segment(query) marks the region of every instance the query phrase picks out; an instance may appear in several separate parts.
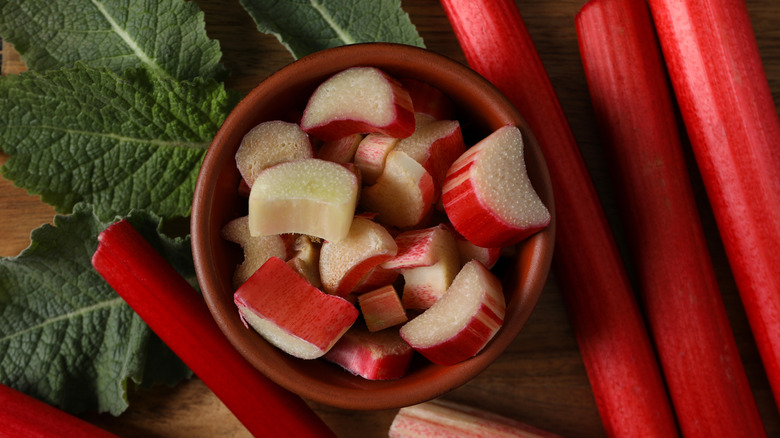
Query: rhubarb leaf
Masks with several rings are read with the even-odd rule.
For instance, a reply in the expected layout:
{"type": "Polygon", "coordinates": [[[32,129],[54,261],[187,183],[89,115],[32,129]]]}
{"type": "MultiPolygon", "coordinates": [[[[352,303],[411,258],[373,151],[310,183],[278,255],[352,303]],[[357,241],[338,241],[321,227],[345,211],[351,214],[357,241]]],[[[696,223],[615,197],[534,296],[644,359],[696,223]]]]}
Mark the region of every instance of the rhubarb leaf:
{"type": "Polygon", "coordinates": [[[181,0],[62,0],[55,2],[48,0],[0,0],[0,36],[15,45],[29,69],[41,71],[73,67],[77,61],[97,67],[106,67],[118,73],[128,68],[145,67],[161,78],[188,80],[200,77],[223,79],[227,71],[220,62],[221,52],[218,41],[209,39],[204,28],[204,15],[195,3],[181,0]]]}
{"type": "Polygon", "coordinates": [[[148,210],[164,217],[188,216],[200,163],[212,138],[237,99],[237,95],[214,80],[173,81],[157,78],[144,69],[128,70],[125,76],[77,63],[76,68],[49,71],[44,73],[29,72],[0,78],[0,149],[11,157],[0,170],[6,178],[33,193],[42,195],[43,201],[52,204],[58,212],[68,213],[76,203],[84,201],[95,206],[98,216],[103,219],[125,214],[134,208],[148,210]]]}
{"type": "Polygon", "coordinates": [[[349,44],[369,42],[392,42],[424,47],[423,41],[406,13],[402,10],[400,0],[298,0],[281,2],[273,0],[239,0],[254,20],[259,31],[276,36],[296,59],[323,49],[349,44]]]}
{"type": "MultiPolygon", "coordinates": [[[[150,385],[150,378],[161,379],[169,385],[190,376],[189,370],[167,348],[160,348],[160,341],[139,317],[113,290],[91,266],[91,257],[97,247],[97,235],[111,223],[100,221],[89,207],[79,203],[72,215],[55,217],[53,226],[47,224],[33,231],[31,245],[16,257],[0,258],[0,382],[70,412],[97,411],[118,414],[128,407],[127,392],[129,383],[150,385]],[[145,375],[145,370],[153,368],[154,376],[145,375]]],[[[127,219],[186,277],[193,277],[189,239],[169,239],[159,232],[160,220],[147,213],[135,212],[127,219]]]]}

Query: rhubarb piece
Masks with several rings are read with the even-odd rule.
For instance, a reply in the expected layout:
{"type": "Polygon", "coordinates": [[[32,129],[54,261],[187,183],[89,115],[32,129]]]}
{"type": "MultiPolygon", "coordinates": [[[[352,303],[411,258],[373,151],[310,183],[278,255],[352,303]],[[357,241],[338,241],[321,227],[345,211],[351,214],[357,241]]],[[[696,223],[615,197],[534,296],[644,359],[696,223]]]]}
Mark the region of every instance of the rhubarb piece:
{"type": "Polygon", "coordinates": [[[780,266],[776,252],[780,231],[780,157],[776,148],[780,142],[780,123],[745,3],[719,0],[686,0],[674,2],[653,0],[649,3],[671,81],[696,160],[742,302],[776,401],[780,401],[780,293],[780,266]]]}
{"type": "Polygon", "coordinates": [[[557,438],[559,436],[521,422],[483,410],[441,399],[435,399],[427,402],[401,408],[394,418],[389,430],[389,438],[414,438],[418,437],[435,438],[457,437],[488,438],[557,438]]]}
{"type": "Polygon", "coordinates": [[[625,0],[592,0],[577,14],[576,21],[581,53],[596,118],[607,150],[613,158],[615,175],[633,261],[638,273],[639,288],[681,432],[686,437],[738,436],[751,437],[766,435],[731,329],[708,250],[687,170],[672,100],[661,53],[656,41],[651,16],[646,4],[625,0]]]}
{"type": "Polygon", "coordinates": [[[454,116],[454,104],[448,96],[437,88],[425,82],[412,78],[404,77],[399,79],[402,85],[408,92],[412,101],[415,113],[421,113],[429,116],[436,120],[451,120],[454,116]]]}
{"type": "Polygon", "coordinates": [[[414,351],[400,336],[396,330],[384,330],[370,333],[362,324],[356,324],[350,328],[324,357],[324,359],[339,365],[351,373],[370,380],[393,380],[403,377],[408,371],[414,351]]]}
{"type": "Polygon", "coordinates": [[[415,125],[413,106],[409,94],[398,81],[377,68],[371,67],[353,67],[340,72],[332,76],[320,85],[311,96],[305,108],[301,122],[302,129],[312,135],[325,141],[332,141],[356,133],[368,133],[377,132],[398,138],[403,138],[413,134],[415,125]]]}
{"type": "Polygon", "coordinates": [[[289,266],[310,283],[314,286],[320,288],[322,284],[319,271],[319,267],[321,243],[318,240],[306,235],[300,235],[295,238],[292,246],[293,256],[286,262],[289,266]]]}
{"type": "Polygon", "coordinates": [[[397,246],[395,241],[388,231],[380,224],[364,217],[356,216],[346,237],[336,242],[327,241],[323,243],[320,252],[319,268],[320,276],[324,290],[328,293],[344,297],[351,293],[356,286],[373,268],[390,259],[397,253],[397,246]]]}
{"type": "Polygon", "coordinates": [[[336,437],[301,398],[278,386],[256,370],[230,343],[219,328],[198,292],[124,219],[110,226],[99,235],[97,249],[91,261],[97,271],[191,370],[196,374],[233,413],[254,436],[300,437],[336,437]]]}
{"type": "Polygon", "coordinates": [[[292,356],[303,359],[314,359],[323,356],[358,318],[358,311],[354,305],[340,297],[326,294],[310,284],[281,259],[275,257],[270,259],[235,292],[234,299],[245,325],[250,326],[269,342],[292,356]]]}
{"type": "Polygon", "coordinates": [[[441,186],[451,164],[463,154],[466,150],[459,122],[452,120],[439,120],[425,124],[419,123],[414,133],[410,136],[399,141],[395,149],[406,153],[420,163],[432,175],[437,191],[437,196],[441,191],[441,186]]]}
{"type": "Polygon", "coordinates": [[[432,306],[402,326],[400,330],[401,337],[416,350],[433,362],[442,365],[453,365],[476,355],[493,337],[503,324],[505,312],[505,302],[501,283],[498,278],[480,263],[475,260],[466,264],[456,276],[447,292],[432,306]]]}
{"type": "Polygon", "coordinates": [[[524,143],[520,130],[513,126],[505,126],[495,131],[472,147],[454,162],[447,173],[442,192],[443,205],[449,219],[459,233],[476,245],[484,247],[499,247],[508,246],[519,242],[548,225],[552,217],[532,186],[527,174],[523,154],[524,143]]]}
{"type": "Polygon", "coordinates": [[[48,438],[74,437],[93,438],[116,438],[117,436],[94,425],[32,397],[7,386],[0,384],[0,423],[2,427],[0,434],[5,437],[25,437],[48,438]]]}
{"type": "MultiPolygon", "coordinates": [[[[469,241],[459,233],[455,232],[454,234],[461,262],[461,266],[472,260],[478,260],[489,269],[492,269],[502,255],[504,249],[500,247],[493,247],[489,248],[478,246],[469,241]]],[[[511,253],[506,255],[511,258],[511,253]]],[[[513,247],[504,247],[508,249],[513,247]]]]}
{"type": "Polygon", "coordinates": [[[373,268],[369,273],[365,275],[355,287],[352,293],[359,294],[364,293],[386,285],[393,284],[400,275],[398,271],[390,269],[385,269],[380,265],[373,268]]]}
{"type": "Polygon", "coordinates": [[[441,224],[437,226],[424,229],[408,231],[400,234],[395,238],[399,249],[395,257],[382,264],[382,268],[399,270],[404,279],[404,287],[402,295],[403,306],[407,309],[427,309],[437,301],[447,290],[461,268],[460,257],[454,235],[447,226],[441,224]]]}
{"type": "Polygon", "coordinates": [[[332,141],[325,142],[317,149],[317,158],[338,163],[345,163],[352,162],[355,157],[355,154],[359,145],[363,139],[363,135],[359,133],[355,133],[332,141]]]}
{"type": "Polygon", "coordinates": [[[556,238],[553,265],[605,429],[610,436],[672,437],[679,434],[650,338],[615,241],[586,166],[550,81],[516,4],[510,0],[441,0],[442,5],[469,65],[503,92],[524,117],[539,143],[546,160],[555,196],[556,238]]]}
{"type": "Polygon", "coordinates": [[[247,279],[270,257],[286,258],[287,252],[287,248],[283,238],[279,235],[255,236],[250,235],[248,221],[248,215],[231,220],[221,229],[221,236],[226,240],[239,244],[243,250],[244,256],[244,260],[239,264],[234,272],[232,283],[234,288],[238,288],[247,279]]]}
{"type": "Polygon", "coordinates": [[[313,157],[313,149],[308,136],[297,124],[276,120],[261,123],[250,130],[243,138],[235,156],[237,167],[244,181],[251,187],[258,174],[266,168],[283,162],[313,157]]]}
{"type": "Polygon", "coordinates": [[[387,156],[395,147],[398,143],[399,139],[382,134],[367,134],[359,144],[354,156],[354,163],[361,171],[365,183],[370,185],[375,183],[383,172],[387,156]]]}
{"type": "Polygon", "coordinates": [[[252,187],[249,199],[249,226],[252,236],[261,235],[291,233],[306,234],[335,242],[345,237],[349,231],[357,202],[359,182],[355,173],[342,165],[327,161],[313,158],[281,163],[266,169],[259,174],[252,187]]]}
{"type": "Polygon", "coordinates": [[[372,332],[379,331],[408,321],[406,313],[399,296],[395,288],[391,283],[375,290],[358,295],[358,304],[362,313],[367,329],[372,332]]]}
{"type": "Polygon", "coordinates": [[[422,165],[405,153],[393,150],[388,154],[383,172],[375,184],[364,188],[361,193],[360,204],[365,210],[377,213],[377,220],[384,224],[404,228],[408,228],[420,225],[428,216],[435,201],[435,190],[432,176],[426,171],[422,165]]]}

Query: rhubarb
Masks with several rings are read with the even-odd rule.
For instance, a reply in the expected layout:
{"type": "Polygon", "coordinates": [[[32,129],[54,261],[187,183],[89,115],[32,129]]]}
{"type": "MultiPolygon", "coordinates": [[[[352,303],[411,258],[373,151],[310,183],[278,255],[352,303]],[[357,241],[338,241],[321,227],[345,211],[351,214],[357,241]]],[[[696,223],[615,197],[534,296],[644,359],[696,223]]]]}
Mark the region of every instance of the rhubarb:
{"type": "Polygon", "coordinates": [[[677,429],[651,342],[613,236],[589,174],[551,83],[515,2],[510,0],[440,0],[469,65],[503,92],[524,117],[538,140],[546,159],[556,199],[555,207],[557,222],[554,267],[605,429],[610,436],[672,437],[677,435],[677,429]]]}
{"type": "Polygon", "coordinates": [[[680,429],[685,437],[739,436],[748,437],[766,436],[763,425],[743,367],[718,286],[686,167],[680,134],[660,50],[657,43],[649,10],[645,3],[628,0],[591,0],[576,16],[576,25],[581,53],[595,114],[606,148],[611,156],[633,261],[638,273],[639,288],[680,429]]]}
{"type": "Polygon", "coordinates": [[[70,437],[89,438],[111,438],[117,436],[94,425],[32,397],[7,386],[0,384],[0,426],[0,437],[17,437],[54,438],[70,437]]]}
{"type": "Polygon", "coordinates": [[[651,0],[649,4],[678,104],[741,299],[776,400],[780,401],[780,271],[780,260],[776,254],[780,236],[780,157],[777,148],[780,143],[780,120],[770,91],[745,3],[731,0],[651,0]]]}
{"type": "Polygon", "coordinates": [[[96,270],[139,315],[151,328],[225,404],[254,436],[293,437],[336,437],[301,398],[278,386],[260,373],[240,355],[220,330],[198,292],[124,219],[110,226],[99,235],[99,243],[91,261],[96,270]]]}
{"type": "Polygon", "coordinates": [[[471,438],[555,438],[559,436],[521,422],[488,411],[441,399],[430,401],[400,409],[394,418],[389,431],[389,438],[414,438],[418,437],[437,438],[456,437],[471,438]]]}

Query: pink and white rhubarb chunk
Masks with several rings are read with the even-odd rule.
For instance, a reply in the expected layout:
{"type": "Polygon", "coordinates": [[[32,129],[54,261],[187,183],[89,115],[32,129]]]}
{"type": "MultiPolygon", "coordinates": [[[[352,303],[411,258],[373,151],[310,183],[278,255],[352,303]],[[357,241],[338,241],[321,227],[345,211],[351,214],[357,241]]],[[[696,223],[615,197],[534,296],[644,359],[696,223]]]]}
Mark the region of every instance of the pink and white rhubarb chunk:
{"type": "Polygon", "coordinates": [[[232,220],[225,224],[221,230],[221,237],[229,241],[236,243],[241,246],[244,256],[244,260],[236,267],[232,282],[234,288],[238,288],[245,281],[261,266],[271,257],[286,258],[287,254],[287,246],[285,240],[279,235],[255,236],[250,235],[247,216],[243,216],[232,220]]]}
{"type": "Polygon", "coordinates": [[[375,290],[358,295],[358,304],[362,313],[367,329],[372,332],[379,331],[402,323],[407,322],[408,318],[399,296],[395,288],[391,283],[375,290]]]}
{"type": "Polygon", "coordinates": [[[234,301],[238,308],[243,321],[269,342],[292,356],[303,359],[313,359],[323,356],[354,323],[359,315],[357,308],[343,298],[325,293],[310,284],[281,259],[272,257],[257,270],[234,294],[234,301]]]}
{"type": "Polygon", "coordinates": [[[322,143],[317,150],[316,157],[325,160],[340,163],[346,163],[353,162],[358,146],[363,139],[363,135],[359,133],[355,133],[335,140],[322,143]]]}
{"type": "Polygon", "coordinates": [[[249,227],[252,235],[264,235],[290,233],[305,234],[331,241],[341,240],[348,234],[355,211],[359,189],[359,180],[354,172],[340,164],[318,159],[311,158],[282,163],[268,168],[260,173],[252,186],[249,198],[249,227]]]}
{"type": "Polygon", "coordinates": [[[364,183],[369,184],[374,184],[383,172],[387,156],[395,147],[399,141],[399,139],[382,134],[367,134],[358,146],[354,156],[354,163],[361,171],[364,183]]]}
{"type": "Polygon", "coordinates": [[[437,399],[426,402],[402,408],[397,413],[390,427],[388,438],[436,438],[465,437],[474,438],[560,438],[559,436],[518,421],[483,410],[441,399],[437,399]]]}
{"type": "Polygon", "coordinates": [[[434,227],[403,232],[396,237],[398,252],[396,256],[383,264],[382,268],[398,270],[404,278],[404,286],[402,296],[402,303],[405,308],[422,310],[431,307],[448,289],[461,268],[460,256],[454,234],[446,225],[441,224],[434,227]]]}
{"type": "Polygon", "coordinates": [[[412,102],[408,92],[403,88],[399,82],[379,69],[372,67],[354,67],[339,72],[322,83],[311,96],[305,108],[301,122],[301,128],[310,134],[325,141],[335,140],[356,133],[368,133],[377,132],[398,138],[403,138],[413,134],[415,125],[412,102]]]}
{"type": "Polygon", "coordinates": [[[506,308],[502,287],[499,279],[478,261],[471,261],[464,266],[455,278],[447,292],[431,307],[402,326],[400,332],[403,339],[424,356],[436,364],[445,365],[456,364],[474,356],[491,340],[503,324],[506,308]]]}
{"type": "Polygon", "coordinates": [[[383,225],[361,216],[354,216],[348,235],[338,241],[324,241],[320,249],[319,269],[322,286],[326,292],[344,297],[351,293],[361,280],[377,266],[395,256],[397,250],[397,246],[393,238],[383,225]]]}
{"type": "Polygon", "coordinates": [[[350,328],[324,357],[324,359],[339,365],[353,374],[372,380],[393,380],[404,376],[408,370],[413,356],[414,351],[400,336],[396,330],[384,330],[370,333],[362,324],[356,323],[350,328]]]}
{"type": "Polygon", "coordinates": [[[523,140],[520,130],[513,126],[506,126],[497,130],[469,149],[454,162],[448,172],[443,186],[442,201],[449,219],[458,232],[474,244],[484,247],[502,247],[517,243],[550,224],[551,215],[535,191],[528,177],[523,155],[523,140]]]}
{"type": "Polygon", "coordinates": [[[249,131],[243,138],[235,156],[236,164],[243,180],[251,187],[258,174],[266,168],[283,162],[313,157],[313,149],[308,135],[296,124],[278,120],[262,122],[249,131]]]}
{"type": "Polygon", "coordinates": [[[377,213],[376,219],[384,224],[401,228],[407,228],[419,225],[428,217],[435,201],[435,189],[433,179],[423,166],[407,154],[393,149],[387,156],[383,172],[375,184],[363,188],[361,193],[360,204],[366,211],[377,213]]]}
{"type": "Polygon", "coordinates": [[[395,149],[406,153],[420,163],[432,176],[438,193],[440,193],[442,183],[451,164],[463,154],[466,150],[459,122],[451,120],[437,120],[426,124],[418,123],[415,132],[410,136],[399,141],[395,149]]]}
{"type": "Polygon", "coordinates": [[[449,120],[453,118],[455,106],[449,97],[439,89],[425,82],[412,78],[404,77],[399,79],[404,88],[408,91],[413,103],[415,113],[421,113],[429,116],[436,120],[449,120]]]}

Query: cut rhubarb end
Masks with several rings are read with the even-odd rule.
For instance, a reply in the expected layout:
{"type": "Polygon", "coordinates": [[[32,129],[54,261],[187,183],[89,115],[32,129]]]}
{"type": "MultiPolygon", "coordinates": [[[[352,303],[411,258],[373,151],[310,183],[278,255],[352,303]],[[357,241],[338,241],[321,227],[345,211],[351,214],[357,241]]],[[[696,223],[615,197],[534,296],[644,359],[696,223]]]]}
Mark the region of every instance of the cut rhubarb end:
{"type": "Polygon", "coordinates": [[[320,252],[319,268],[321,281],[326,292],[344,297],[351,293],[364,277],[377,266],[395,256],[398,247],[392,236],[382,225],[364,217],[357,216],[353,218],[348,235],[342,239],[334,242],[328,241],[323,243],[320,252]]]}
{"type": "Polygon", "coordinates": [[[411,98],[415,113],[421,113],[429,116],[436,120],[449,120],[453,119],[455,106],[449,97],[436,87],[422,81],[411,78],[405,77],[398,80],[408,92],[411,98]]]}
{"type": "Polygon", "coordinates": [[[389,438],[413,438],[422,437],[431,438],[462,437],[485,438],[560,438],[559,436],[518,421],[483,410],[440,399],[430,401],[400,409],[394,418],[389,431],[389,438]]]}
{"type": "Polygon", "coordinates": [[[501,247],[515,244],[550,224],[551,215],[532,186],[527,174],[523,154],[523,141],[521,132],[515,126],[506,126],[499,129],[472,147],[454,162],[447,174],[443,188],[442,199],[448,218],[460,234],[476,245],[484,247],[501,247]]]}
{"type": "Polygon", "coordinates": [[[388,155],[383,172],[376,184],[364,188],[361,193],[360,204],[365,210],[377,213],[377,220],[387,225],[403,228],[410,228],[421,224],[428,216],[435,201],[435,189],[433,179],[423,166],[405,153],[393,150],[388,155]]]}
{"type": "Polygon", "coordinates": [[[235,269],[233,279],[233,287],[237,288],[244,282],[266,261],[271,257],[286,258],[287,252],[287,247],[283,238],[279,235],[257,236],[251,236],[249,229],[249,222],[248,215],[231,220],[221,229],[221,235],[224,239],[240,245],[244,254],[244,260],[235,269]]]}
{"type": "Polygon", "coordinates": [[[408,321],[408,319],[404,308],[401,302],[399,295],[393,285],[389,284],[375,290],[358,295],[358,304],[362,313],[367,329],[372,332],[379,331],[408,321]]]}
{"type": "Polygon", "coordinates": [[[369,134],[360,142],[354,156],[354,163],[361,171],[364,183],[371,185],[377,181],[384,169],[387,156],[395,147],[399,141],[399,139],[382,134],[369,134]]]}
{"type": "Polygon", "coordinates": [[[338,140],[324,142],[318,149],[316,155],[317,158],[338,163],[347,163],[352,162],[355,158],[355,154],[359,145],[363,139],[363,134],[356,133],[351,135],[337,139],[338,140]]]}
{"type": "Polygon", "coordinates": [[[248,132],[243,138],[235,156],[237,167],[242,177],[247,183],[251,187],[258,174],[264,169],[279,163],[313,157],[313,149],[308,136],[297,124],[276,120],[261,123],[248,132]]]}
{"type": "Polygon", "coordinates": [[[306,235],[297,235],[292,245],[292,257],[287,262],[295,271],[315,287],[320,288],[322,284],[319,271],[319,267],[321,244],[318,240],[306,235]]]}
{"type": "Polygon", "coordinates": [[[408,371],[414,351],[400,336],[396,330],[384,330],[370,333],[362,324],[356,324],[342,336],[342,337],[324,357],[324,359],[339,365],[351,373],[370,380],[393,380],[403,377],[408,371]]]}
{"type": "Polygon", "coordinates": [[[442,365],[453,365],[476,355],[493,337],[502,326],[506,308],[501,284],[497,277],[476,260],[466,264],[456,276],[447,292],[431,307],[401,327],[400,334],[412,347],[433,362],[442,365]]]}
{"type": "Polygon", "coordinates": [[[426,124],[418,123],[415,132],[410,136],[398,142],[395,149],[406,153],[420,163],[431,175],[437,188],[437,194],[440,193],[442,183],[450,166],[464,153],[466,149],[459,122],[451,120],[438,120],[426,124]]]}
{"type": "Polygon", "coordinates": [[[272,257],[234,293],[234,300],[244,321],[269,342],[292,356],[303,359],[315,359],[325,354],[357,319],[359,313],[355,306],[342,298],[324,293],[310,284],[281,259],[272,257]]]}
{"type": "Polygon", "coordinates": [[[321,84],[312,95],[304,111],[301,126],[303,130],[316,137],[326,141],[336,140],[351,134],[379,132],[397,138],[407,137],[413,133],[415,127],[413,106],[409,94],[398,81],[375,67],[353,67],[336,74],[321,84]]]}
{"type": "Polygon", "coordinates": [[[346,236],[352,223],[359,189],[358,179],[354,172],[337,163],[316,159],[305,159],[275,165],[261,172],[252,187],[249,199],[249,227],[252,235],[263,235],[292,233],[305,234],[331,241],[338,241],[346,236]]]}

